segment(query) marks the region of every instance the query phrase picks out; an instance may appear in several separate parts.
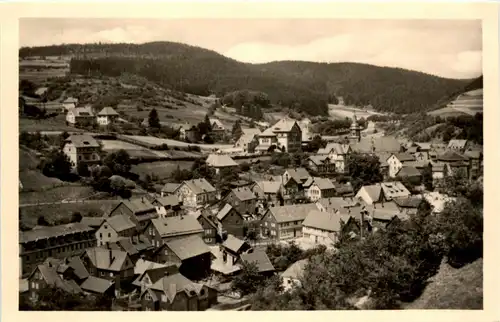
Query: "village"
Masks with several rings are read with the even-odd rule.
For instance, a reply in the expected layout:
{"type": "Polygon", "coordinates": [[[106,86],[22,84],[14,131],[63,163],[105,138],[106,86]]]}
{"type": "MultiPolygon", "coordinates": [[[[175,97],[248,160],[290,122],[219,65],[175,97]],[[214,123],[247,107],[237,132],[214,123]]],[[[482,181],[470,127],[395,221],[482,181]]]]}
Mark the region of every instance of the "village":
{"type": "MultiPolygon", "coordinates": [[[[112,310],[176,310],[191,311],[214,310],[248,310],[251,306],[250,296],[234,287],[235,282],[251,264],[262,278],[281,277],[285,293],[300,283],[300,276],[307,259],[284,265],[269,254],[270,247],[298,247],[302,251],[319,252],[323,249],[335,250],[340,240],[359,239],[388,229],[391,225],[408,220],[424,201],[431,205],[432,213],[439,214],[448,202],[455,199],[438,189],[444,178],[460,173],[470,182],[480,180],[483,172],[482,146],[458,138],[442,143],[418,142],[386,135],[382,131],[367,133],[367,125],[362,126],[354,113],[347,134],[333,137],[313,133],[310,120],[306,117],[299,119],[287,116],[272,124],[261,122],[244,127],[234,123],[231,130],[215,116],[207,116],[211,137],[232,137],[223,146],[210,148],[210,144],[198,144],[199,158],[196,169],[177,171],[187,177],[175,182],[165,182],[160,189],[119,199],[117,204],[100,216],[81,216],[77,222],[49,226],[39,225],[19,233],[20,293],[35,301],[47,288],[56,288],[68,293],[109,298],[112,310]],[[362,175],[365,165],[378,174],[367,183],[362,175]],[[189,171],[198,173],[196,177],[189,175],[189,171]]],[[[59,149],[71,163],[74,172],[94,173],[102,164],[106,154],[95,131],[69,131],[59,149]]],[[[110,105],[98,110],[79,105],[77,99],[68,97],[63,104],[66,125],[75,127],[83,123],[96,123],[100,129],[119,125],[120,115],[110,105]]],[[[194,147],[202,139],[197,127],[191,124],[177,127],[178,141],[194,147]]]]}

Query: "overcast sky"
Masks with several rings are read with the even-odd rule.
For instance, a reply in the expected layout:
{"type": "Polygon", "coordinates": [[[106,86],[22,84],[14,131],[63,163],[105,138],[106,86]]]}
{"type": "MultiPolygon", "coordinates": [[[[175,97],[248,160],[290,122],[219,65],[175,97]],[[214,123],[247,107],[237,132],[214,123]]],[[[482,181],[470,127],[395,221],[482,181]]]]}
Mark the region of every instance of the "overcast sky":
{"type": "Polygon", "coordinates": [[[172,19],[168,20],[138,19],[54,19],[50,18],[36,19],[20,19],[20,46],[38,46],[67,43],[112,42],[142,43],[152,41],[167,41],[180,42],[214,50],[228,57],[244,62],[259,63],[280,60],[302,60],[322,62],[358,62],[382,66],[399,67],[451,78],[473,78],[482,74],[482,45],[481,22],[477,20],[368,20],[308,19],[172,19]]]}

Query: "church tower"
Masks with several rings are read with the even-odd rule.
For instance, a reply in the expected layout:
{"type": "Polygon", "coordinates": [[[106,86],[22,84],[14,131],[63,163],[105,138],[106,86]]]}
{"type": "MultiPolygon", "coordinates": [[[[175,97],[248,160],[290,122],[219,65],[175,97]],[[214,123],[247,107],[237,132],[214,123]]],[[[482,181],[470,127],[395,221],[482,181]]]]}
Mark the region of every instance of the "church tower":
{"type": "Polygon", "coordinates": [[[353,120],[350,128],[349,143],[352,144],[359,142],[361,138],[361,128],[358,123],[357,120],[356,114],[354,112],[353,120]]]}

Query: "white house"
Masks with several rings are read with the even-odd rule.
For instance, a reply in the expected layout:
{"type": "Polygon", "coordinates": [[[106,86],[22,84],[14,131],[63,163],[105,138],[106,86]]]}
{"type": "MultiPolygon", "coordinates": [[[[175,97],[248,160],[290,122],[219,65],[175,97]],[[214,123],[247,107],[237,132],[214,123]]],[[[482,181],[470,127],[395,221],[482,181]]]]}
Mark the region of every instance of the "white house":
{"type": "Polygon", "coordinates": [[[63,148],[63,152],[67,155],[71,162],[74,168],[77,168],[79,163],[84,163],[88,165],[98,164],[100,161],[100,156],[101,148],[98,142],[92,137],[88,135],[80,134],[73,134],[66,139],[63,148]]]}
{"type": "Polygon", "coordinates": [[[88,125],[92,124],[95,119],[95,117],[91,107],[89,106],[84,106],[86,107],[69,108],[67,113],[66,116],[66,121],[68,124],[75,125],[88,125]]]}
{"type": "Polygon", "coordinates": [[[326,246],[331,246],[338,241],[341,228],[340,217],[339,215],[331,212],[323,212],[319,210],[311,210],[302,224],[302,229],[303,237],[317,244],[322,244],[326,246]]]}
{"type": "Polygon", "coordinates": [[[322,198],[329,198],[335,196],[335,187],[332,181],[328,178],[314,177],[311,185],[306,189],[305,194],[307,198],[314,202],[322,198]]]}
{"type": "Polygon", "coordinates": [[[404,164],[408,162],[412,162],[416,160],[415,159],[413,155],[406,153],[393,153],[387,160],[387,162],[389,166],[389,176],[392,178],[396,177],[398,172],[402,169],[404,164]]]}
{"type": "Polygon", "coordinates": [[[273,145],[275,145],[280,149],[286,152],[294,152],[301,149],[302,141],[302,130],[296,121],[288,117],[285,117],[259,135],[259,145],[257,148],[258,151],[264,152],[273,145]]]}
{"type": "Polygon", "coordinates": [[[228,169],[234,169],[238,167],[238,163],[237,163],[229,156],[225,154],[210,154],[206,160],[206,164],[210,167],[214,167],[217,174],[220,170],[225,168],[228,169]]]}
{"type": "Polygon", "coordinates": [[[119,237],[131,237],[135,234],[136,230],[136,225],[132,221],[127,215],[117,215],[105,219],[95,233],[97,241],[97,246],[101,246],[118,241],[119,237]]]}
{"type": "Polygon", "coordinates": [[[119,115],[112,107],[104,107],[97,115],[97,123],[100,125],[104,126],[109,125],[115,122],[119,115]]]}
{"type": "Polygon", "coordinates": [[[185,207],[192,208],[199,208],[208,203],[215,201],[217,196],[217,192],[215,188],[204,178],[196,179],[183,182],[174,192],[174,193],[179,199],[185,207]]]}

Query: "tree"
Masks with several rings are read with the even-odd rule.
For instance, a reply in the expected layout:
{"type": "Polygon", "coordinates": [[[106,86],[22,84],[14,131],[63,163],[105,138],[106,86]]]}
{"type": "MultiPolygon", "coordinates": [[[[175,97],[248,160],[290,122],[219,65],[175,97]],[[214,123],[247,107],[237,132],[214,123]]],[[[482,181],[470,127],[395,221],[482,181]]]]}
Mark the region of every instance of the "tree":
{"type": "Polygon", "coordinates": [[[432,165],[429,163],[422,171],[422,181],[424,185],[426,190],[431,191],[433,190],[433,184],[432,169],[432,165]]]}
{"type": "Polygon", "coordinates": [[[346,165],[349,172],[349,175],[352,179],[352,183],[354,191],[358,191],[361,186],[373,184],[382,181],[383,177],[380,171],[380,161],[376,156],[359,154],[360,153],[353,153],[348,156],[346,165]]]}
{"type": "Polygon", "coordinates": [[[263,286],[265,282],[265,278],[259,273],[256,263],[250,263],[244,262],[241,273],[235,277],[231,283],[231,290],[238,292],[242,295],[245,295],[255,293],[259,287],[263,286]]]}
{"type": "Polygon", "coordinates": [[[233,125],[231,133],[233,140],[238,140],[241,136],[243,132],[242,133],[241,123],[239,119],[233,124],[233,125]]]}
{"type": "Polygon", "coordinates": [[[37,225],[42,226],[50,226],[49,222],[46,220],[45,216],[39,216],[37,220],[37,225]]]}
{"type": "Polygon", "coordinates": [[[317,135],[313,137],[313,138],[308,144],[308,150],[311,152],[315,152],[319,150],[321,148],[325,148],[327,144],[328,143],[324,140],[322,138],[320,135],[317,135]]]}
{"type": "Polygon", "coordinates": [[[444,238],[445,248],[449,261],[452,266],[458,267],[482,257],[483,249],[483,211],[474,205],[468,200],[460,197],[457,201],[447,204],[437,220],[437,233],[441,234],[444,238]]]}
{"type": "Polygon", "coordinates": [[[121,149],[116,152],[111,153],[106,156],[103,161],[103,164],[111,170],[113,174],[125,174],[129,172],[131,168],[131,162],[129,154],[126,150],[121,149]]]}
{"type": "Polygon", "coordinates": [[[71,219],[71,223],[76,223],[81,221],[82,217],[82,215],[78,212],[74,212],[72,215],[71,219]]]}
{"type": "Polygon", "coordinates": [[[82,177],[88,177],[90,174],[90,172],[87,164],[83,163],[79,163],[77,166],[77,173],[82,177]]]}
{"type": "Polygon", "coordinates": [[[42,160],[39,166],[41,169],[43,174],[49,177],[54,177],[58,178],[62,180],[67,180],[71,179],[71,175],[72,165],[70,160],[67,155],[62,152],[58,150],[51,150],[46,159],[42,160]]]}
{"type": "Polygon", "coordinates": [[[158,129],[162,127],[161,126],[158,114],[155,108],[153,108],[150,112],[148,116],[148,123],[150,128],[154,128],[158,129]]]}

